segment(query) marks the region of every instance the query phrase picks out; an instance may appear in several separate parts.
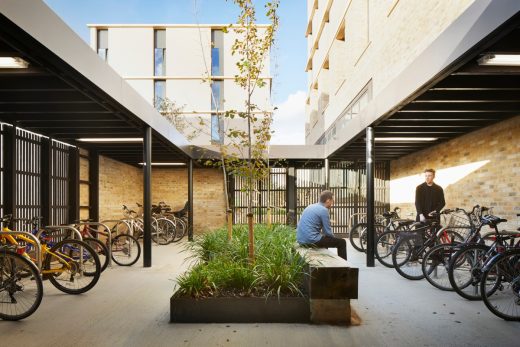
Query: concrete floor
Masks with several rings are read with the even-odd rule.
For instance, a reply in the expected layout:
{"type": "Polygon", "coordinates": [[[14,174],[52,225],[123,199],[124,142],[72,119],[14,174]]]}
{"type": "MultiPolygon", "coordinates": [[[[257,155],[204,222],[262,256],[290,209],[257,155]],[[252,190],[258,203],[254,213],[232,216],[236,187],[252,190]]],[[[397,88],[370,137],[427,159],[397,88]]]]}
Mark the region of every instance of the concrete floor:
{"type": "Polygon", "coordinates": [[[361,326],[342,327],[299,324],[169,324],[169,301],[176,276],[187,267],[181,245],[153,246],[153,267],[146,269],[135,265],[129,268],[115,266],[104,273],[96,287],[84,295],[74,296],[61,293],[48,282],[44,283],[44,298],[38,311],[26,320],[18,322],[0,321],[0,346],[60,346],[248,346],[490,346],[520,346],[520,323],[503,321],[491,314],[482,302],[469,302],[452,293],[439,291],[425,281],[409,281],[399,276],[394,270],[378,266],[369,269],[364,266],[364,256],[349,248],[349,261],[360,268],[360,298],[352,303],[362,320],[361,326]]]}

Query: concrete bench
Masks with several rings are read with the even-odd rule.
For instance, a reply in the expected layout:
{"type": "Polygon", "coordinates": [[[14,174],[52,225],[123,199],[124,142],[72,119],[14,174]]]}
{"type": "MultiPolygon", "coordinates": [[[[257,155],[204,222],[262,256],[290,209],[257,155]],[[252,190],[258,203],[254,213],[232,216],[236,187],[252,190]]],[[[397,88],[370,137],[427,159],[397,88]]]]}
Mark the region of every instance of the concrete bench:
{"type": "Polygon", "coordinates": [[[358,279],[359,269],[351,266],[348,262],[325,248],[310,248],[297,245],[296,250],[308,263],[308,273],[305,283],[309,295],[310,305],[311,322],[316,323],[351,324],[351,314],[350,299],[358,299],[358,279]]]}

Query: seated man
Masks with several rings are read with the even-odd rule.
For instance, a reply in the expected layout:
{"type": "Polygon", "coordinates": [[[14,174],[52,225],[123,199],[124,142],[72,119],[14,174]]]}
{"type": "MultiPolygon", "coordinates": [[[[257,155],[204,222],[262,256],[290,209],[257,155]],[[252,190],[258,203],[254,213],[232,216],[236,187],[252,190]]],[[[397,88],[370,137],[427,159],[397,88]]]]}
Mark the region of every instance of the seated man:
{"type": "Polygon", "coordinates": [[[334,237],[331,229],[329,217],[329,210],[334,203],[333,194],[331,191],[323,191],[320,196],[320,202],[308,206],[303,212],[297,227],[297,241],[302,245],[312,245],[317,247],[326,248],[332,247],[338,249],[338,255],[345,260],[347,259],[346,250],[346,241],[343,239],[334,237]]]}

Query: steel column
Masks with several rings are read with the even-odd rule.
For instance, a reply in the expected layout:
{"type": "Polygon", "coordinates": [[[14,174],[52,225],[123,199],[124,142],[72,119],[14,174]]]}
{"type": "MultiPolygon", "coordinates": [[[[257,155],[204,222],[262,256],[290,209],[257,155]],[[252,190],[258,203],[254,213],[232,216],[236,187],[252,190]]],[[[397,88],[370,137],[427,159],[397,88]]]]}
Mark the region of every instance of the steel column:
{"type": "Polygon", "coordinates": [[[287,168],[287,175],[286,188],[287,200],[286,198],[287,204],[287,224],[296,227],[297,223],[297,205],[296,168],[293,166],[287,168]]]}
{"type": "Polygon", "coordinates": [[[151,225],[152,221],[151,216],[151,179],[152,147],[152,130],[150,126],[146,126],[144,134],[143,153],[143,168],[144,172],[143,193],[143,216],[144,224],[143,247],[143,267],[151,267],[152,263],[151,230],[151,225]]]}
{"type": "Polygon", "coordinates": [[[4,144],[3,148],[4,168],[4,185],[3,189],[4,209],[4,214],[15,214],[16,208],[16,167],[17,150],[16,135],[16,126],[11,127],[5,126],[4,129],[4,144]]]}
{"type": "Polygon", "coordinates": [[[190,158],[188,168],[188,210],[188,239],[189,241],[193,241],[193,188],[193,159],[190,158]]]}
{"type": "Polygon", "coordinates": [[[99,154],[94,150],[89,150],[89,218],[95,221],[99,221],[99,154]]]}
{"type": "Polygon", "coordinates": [[[367,267],[374,267],[375,265],[374,251],[375,233],[375,212],[374,189],[374,167],[375,163],[374,144],[374,129],[371,127],[367,127],[366,132],[366,164],[367,186],[367,195],[366,193],[367,208],[367,267]]]}

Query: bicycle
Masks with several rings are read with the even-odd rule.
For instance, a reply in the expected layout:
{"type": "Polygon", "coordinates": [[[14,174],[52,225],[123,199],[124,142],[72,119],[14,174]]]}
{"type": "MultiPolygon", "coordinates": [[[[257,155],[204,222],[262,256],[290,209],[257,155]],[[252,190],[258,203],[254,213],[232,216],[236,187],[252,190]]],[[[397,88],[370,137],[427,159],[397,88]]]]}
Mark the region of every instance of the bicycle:
{"type": "MultiPolygon", "coordinates": [[[[501,318],[510,321],[520,321],[520,248],[516,248],[498,254],[485,264],[482,270],[482,278],[480,284],[480,290],[482,298],[486,306],[492,313],[501,318]]],[[[515,236],[520,237],[520,233],[515,236]]]]}
{"type": "Polygon", "coordinates": [[[35,264],[25,257],[11,250],[6,246],[0,247],[0,319],[12,321],[20,320],[28,317],[36,311],[41,303],[43,296],[43,286],[39,271],[35,264]]]}
{"type": "MultiPolygon", "coordinates": [[[[482,300],[482,293],[480,292],[482,276],[482,269],[488,260],[497,254],[509,248],[518,247],[520,244],[520,239],[515,246],[515,238],[516,234],[510,234],[498,231],[498,225],[507,220],[491,215],[481,217],[481,227],[487,225],[494,230],[493,242],[490,246],[482,243],[470,244],[463,247],[454,254],[450,262],[448,273],[450,283],[456,293],[468,300],[482,300]],[[508,246],[507,241],[510,241],[508,246]]],[[[492,281],[491,275],[488,275],[487,279],[492,281]]]]}
{"type": "Polygon", "coordinates": [[[134,264],[139,260],[141,253],[141,246],[138,240],[128,233],[121,233],[111,238],[110,249],[109,253],[109,243],[108,236],[103,243],[99,238],[99,235],[106,236],[108,232],[112,233],[116,233],[117,228],[104,232],[98,230],[89,224],[94,221],[88,219],[84,219],[75,221],[76,225],[83,228],[79,228],[80,232],[84,238],[83,240],[91,245],[101,257],[100,258],[102,265],[102,271],[108,266],[109,260],[106,255],[110,253],[112,261],[121,266],[130,266],[134,264]]]}
{"type": "MultiPolygon", "coordinates": [[[[160,215],[152,208],[151,237],[153,242],[163,245],[170,243],[173,240],[175,231],[175,225],[168,219],[160,215]]],[[[130,230],[126,233],[131,235],[136,239],[142,238],[144,234],[144,222],[142,218],[143,214],[143,207],[138,202],[139,212],[130,209],[125,205],[123,205],[123,212],[126,218],[124,221],[130,226],[130,230]]],[[[119,226],[117,224],[114,228],[119,226]]]]}
{"type": "MultiPolygon", "coordinates": [[[[367,235],[368,227],[368,222],[360,222],[352,227],[349,233],[349,240],[351,244],[354,248],[360,252],[366,252],[367,235]]],[[[374,226],[375,231],[376,235],[376,239],[380,234],[384,232],[385,227],[383,224],[384,220],[384,216],[376,216],[376,220],[374,226]]],[[[350,216],[351,218],[357,215],[366,215],[361,213],[350,216]]]]}
{"type": "Polygon", "coordinates": [[[465,235],[463,242],[454,242],[451,244],[440,244],[430,249],[424,256],[422,267],[423,273],[428,282],[438,289],[446,291],[452,291],[454,290],[449,281],[448,274],[449,265],[453,255],[465,245],[477,243],[482,243],[483,239],[480,235],[480,218],[483,212],[490,210],[486,207],[482,207],[475,205],[469,213],[463,209],[457,208],[450,214],[450,218],[446,228],[453,230],[459,231],[461,235],[465,235]]]}
{"type": "MultiPolygon", "coordinates": [[[[425,278],[422,269],[422,264],[424,256],[429,249],[440,243],[446,244],[450,244],[456,241],[462,241],[463,239],[461,235],[444,227],[440,227],[439,221],[434,220],[428,220],[425,222],[417,222],[411,225],[410,232],[399,232],[398,239],[392,252],[392,260],[395,270],[402,276],[410,280],[419,280],[425,278]]],[[[436,218],[443,214],[451,213],[451,210],[447,210],[440,213],[433,214],[432,217],[436,218]]]]}
{"type": "MultiPolygon", "coordinates": [[[[78,294],[87,292],[95,286],[100,277],[101,271],[101,267],[99,259],[94,250],[87,244],[82,241],[73,239],[66,239],[56,242],[42,230],[39,230],[37,237],[41,239],[41,254],[46,256],[39,270],[44,280],[48,280],[59,290],[69,294],[78,294]]],[[[15,247],[20,247],[20,254],[32,262],[34,260],[29,253],[35,246],[34,241],[23,235],[15,237],[0,232],[0,239],[4,244],[7,243],[15,247]],[[20,242],[25,243],[28,247],[21,245],[20,242]]],[[[0,219],[0,223],[10,226],[13,219],[11,215],[7,215],[0,219]]],[[[8,227],[4,227],[1,231],[10,231],[8,227]]]]}
{"type": "Polygon", "coordinates": [[[168,219],[173,222],[175,229],[175,233],[173,238],[171,242],[177,242],[181,240],[185,235],[187,231],[188,227],[189,202],[187,201],[182,209],[177,211],[172,211],[170,206],[163,202],[159,202],[157,206],[153,205],[160,210],[160,214],[164,217],[168,219]]]}
{"type": "Polygon", "coordinates": [[[410,226],[414,223],[414,220],[406,219],[401,219],[398,214],[399,208],[395,207],[394,211],[386,212],[383,215],[387,224],[383,232],[378,235],[376,239],[375,256],[381,264],[389,268],[393,268],[391,257],[399,232],[404,231],[409,231],[410,226]]]}

